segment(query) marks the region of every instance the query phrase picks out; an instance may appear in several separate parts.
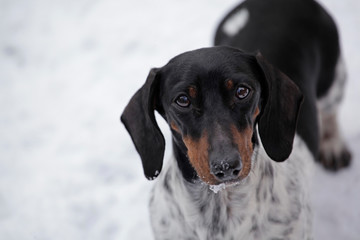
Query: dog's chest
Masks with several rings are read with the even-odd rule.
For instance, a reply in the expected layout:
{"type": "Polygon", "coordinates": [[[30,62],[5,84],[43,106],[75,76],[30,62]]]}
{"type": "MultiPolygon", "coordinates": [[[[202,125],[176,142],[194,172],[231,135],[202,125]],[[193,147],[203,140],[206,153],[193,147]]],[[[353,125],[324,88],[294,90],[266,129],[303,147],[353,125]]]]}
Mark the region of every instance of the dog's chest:
{"type": "Polygon", "coordinates": [[[240,239],[244,237],[249,237],[257,232],[260,229],[254,228],[252,230],[252,226],[257,224],[257,219],[260,218],[259,212],[254,211],[255,205],[251,203],[256,200],[255,193],[233,192],[224,190],[216,194],[210,192],[204,195],[200,201],[198,201],[200,208],[200,214],[197,219],[194,219],[193,226],[197,226],[195,230],[198,239],[240,239]]]}
{"type": "MultiPolygon", "coordinates": [[[[153,228],[156,239],[233,239],[237,239],[242,236],[249,236],[249,231],[258,217],[252,217],[251,213],[254,207],[250,200],[255,200],[255,196],[241,192],[230,192],[224,190],[216,194],[211,191],[207,186],[198,186],[202,189],[191,189],[190,191],[179,193],[178,191],[174,192],[168,189],[164,192],[163,189],[155,188],[153,197],[150,203],[150,208],[153,228]]],[[[259,229],[254,229],[254,233],[258,230],[259,229]]]]}
{"type": "Polygon", "coordinates": [[[250,183],[245,182],[243,186],[237,186],[230,190],[226,189],[215,194],[206,186],[198,186],[180,194],[178,191],[168,190],[164,191],[156,187],[151,206],[151,210],[159,209],[151,213],[153,228],[155,232],[156,239],[167,239],[167,237],[173,237],[172,239],[253,239],[267,239],[263,236],[285,236],[287,233],[291,234],[293,222],[299,217],[299,213],[294,215],[292,220],[289,207],[295,207],[296,203],[282,202],[281,204],[278,199],[281,197],[274,193],[273,181],[265,175],[262,179],[255,187],[250,183]]]}
{"type": "MultiPolygon", "coordinates": [[[[220,191],[219,193],[215,194],[210,191],[206,191],[201,194],[191,193],[192,199],[200,208],[200,214],[193,218],[190,226],[194,227],[193,230],[196,234],[195,239],[264,239],[281,236],[285,239],[294,233],[297,227],[297,223],[303,214],[301,209],[303,209],[300,202],[294,199],[284,198],[282,191],[278,187],[274,187],[274,178],[264,171],[258,182],[256,184],[249,179],[240,186],[220,191]]],[[[192,214],[188,212],[188,216],[192,214]]],[[[184,212],[188,211],[184,209],[184,212]]]]}

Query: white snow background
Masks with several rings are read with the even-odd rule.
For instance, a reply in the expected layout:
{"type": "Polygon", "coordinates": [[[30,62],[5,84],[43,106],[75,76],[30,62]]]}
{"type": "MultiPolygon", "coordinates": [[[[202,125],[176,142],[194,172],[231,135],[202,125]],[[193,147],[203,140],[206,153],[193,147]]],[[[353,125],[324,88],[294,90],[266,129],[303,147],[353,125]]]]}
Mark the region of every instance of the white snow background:
{"type": "MultiPolygon", "coordinates": [[[[169,59],[182,52],[202,47],[211,46],[216,26],[222,18],[239,1],[233,0],[136,0],[132,1],[118,0],[0,0],[0,240],[47,239],[55,240],[88,239],[153,239],[150,227],[147,205],[149,193],[153,183],[144,178],[140,159],[125,129],[119,122],[119,116],[132,95],[144,82],[150,68],[163,66],[169,59]]],[[[340,28],[345,59],[348,67],[349,80],[340,118],[345,137],[353,153],[352,167],[334,174],[317,167],[315,174],[313,194],[315,218],[314,229],[316,239],[360,239],[360,115],[359,111],[360,69],[359,35],[360,16],[360,2],[356,0],[322,0],[323,5],[332,13],[340,28]]],[[[169,144],[170,134],[164,120],[158,119],[169,144]]],[[[172,152],[167,148],[167,157],[172,152]]]]}

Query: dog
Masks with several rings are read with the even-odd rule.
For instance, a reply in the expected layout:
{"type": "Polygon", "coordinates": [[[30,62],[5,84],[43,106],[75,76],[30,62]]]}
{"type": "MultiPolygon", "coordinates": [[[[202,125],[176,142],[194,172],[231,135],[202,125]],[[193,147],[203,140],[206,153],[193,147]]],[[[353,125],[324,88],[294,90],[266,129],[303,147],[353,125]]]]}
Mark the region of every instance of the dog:
{"type": "Polygon", "coordinates": [[[173,58],[164,67],[151,69],[145,83],[132,98],[120,118],[130,135],[141,158],[145,176],[151,180],[158,177],[150,198],[150,213],[155,239],[312,239],[312,217],[308,190],[314,159],[328,169],[337,170],[350,164],[351,155],[343,140],[336,120],[338,106],[342,97],[346,76],[340,52],[339,38],[335,23],[327,12],[314,0],[249,0],[240,4],[225,17],[216,31],[215,46],[186,52],[173,58]],[[154,115],[155,110],[168,122],[172,134],[173,156],[162,171],[165,141],[154,115]]]}

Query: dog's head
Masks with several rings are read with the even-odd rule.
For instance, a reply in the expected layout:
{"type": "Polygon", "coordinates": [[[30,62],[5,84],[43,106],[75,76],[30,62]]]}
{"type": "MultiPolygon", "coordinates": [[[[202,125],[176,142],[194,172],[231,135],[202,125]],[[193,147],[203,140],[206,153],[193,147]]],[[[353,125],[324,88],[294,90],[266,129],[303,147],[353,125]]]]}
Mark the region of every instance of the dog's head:
{"type": "Polygon", "coordinates": [[[155,120],[154,110],[156,110],[165,118],[172,130],[175,148],[181,157],[176,157],[180,166],[189,165],[201,180],[208,184],[216,184],[241,180],[247,176],[251,169],[251,161],[255,145],[257,141],[256,124],[264,148],[269,157],[275,161],[283,161],[287,159],[292,150],[293,139],[295,134],[297,118],[302,99],[302,94],[296,85],[284,74],[269,64],[259,53],[256,55],[248,54],[236,49],[227,47],[214,47],[201,49],[184,53],[172,59],[168,64],[161,68],[151,70],[145,83],[133,97],[127,106],[121,118],[131,136],[137,150],[141,157],[145,174],[148,179],[154,179],[160,173],[163,161],[165,142],[162,134],[155,120]]]}

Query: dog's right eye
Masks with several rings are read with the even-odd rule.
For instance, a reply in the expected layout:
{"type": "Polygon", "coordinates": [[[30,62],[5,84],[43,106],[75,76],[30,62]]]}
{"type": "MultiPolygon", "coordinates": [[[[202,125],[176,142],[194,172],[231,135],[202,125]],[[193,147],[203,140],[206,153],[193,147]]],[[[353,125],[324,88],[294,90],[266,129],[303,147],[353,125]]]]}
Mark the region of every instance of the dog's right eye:
{"type": "Polygon", "coordinates": [[[183,107],[183,108],[188,107],[190,106],[190,102],[189,98],[185,95],[180,95],[175,101],[178,106],[183,107]]]}
{"type": "Polygon", "coordinates": [[[249,95],[250,91],[250,89],[246,87],[238,87],[237,91],[236,92],[236,96],[240,99],[244,99],[249,95]]]}

